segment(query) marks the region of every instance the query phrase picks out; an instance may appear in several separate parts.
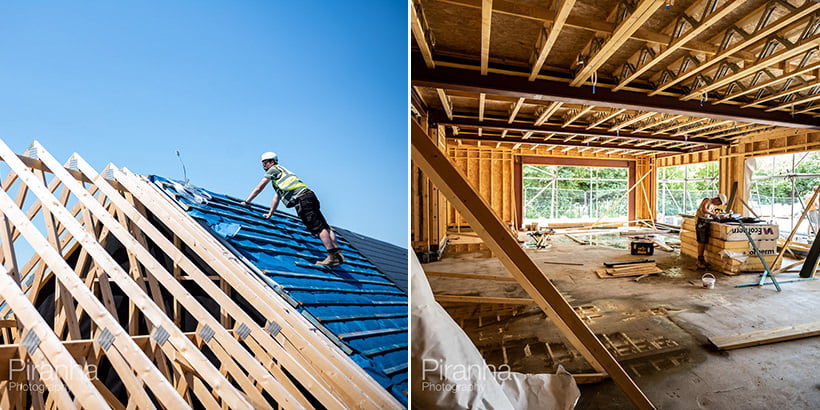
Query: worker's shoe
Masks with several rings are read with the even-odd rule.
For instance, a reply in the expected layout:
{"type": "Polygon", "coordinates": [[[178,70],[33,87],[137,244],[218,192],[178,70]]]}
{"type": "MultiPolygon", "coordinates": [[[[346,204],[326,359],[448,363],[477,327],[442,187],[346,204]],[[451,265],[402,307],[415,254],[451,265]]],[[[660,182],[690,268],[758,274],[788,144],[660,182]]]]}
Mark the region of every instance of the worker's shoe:
{"type": "Polygon", "coordinates": [[[698,269],[706,269],[708,268],[708,264],[706,262],[704,257],[698,257],[698,261],[697,266],[698,269]]]}
{"type": "Polygon", "coordinates": [[[340,265],[345,261],[344,257],[339,249],[335,248],[328,251],[328,255],[324,260],[316,262],[316,265],[327,267],[334,267],[340,265]]]}

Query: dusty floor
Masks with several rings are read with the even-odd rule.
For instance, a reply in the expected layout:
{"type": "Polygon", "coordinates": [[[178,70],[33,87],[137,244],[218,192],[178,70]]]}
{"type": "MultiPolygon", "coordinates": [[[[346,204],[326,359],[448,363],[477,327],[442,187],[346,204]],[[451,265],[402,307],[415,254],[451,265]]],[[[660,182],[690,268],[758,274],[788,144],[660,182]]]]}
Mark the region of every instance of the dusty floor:
{"type": "MultiPolygon", "coordinates": [[[[527,251],[571,304],[588,317],[587,324],[601,338],[648,397],[660,409],[820,409],[820,337],[810,338],[722,352],[710,346],[708,337],[818,321],[815,312],[820,312],[820,280],[781,284],[783,291],[778,293],[773,286],[736,288],[737,284],[757,282],[758,274],[718,275],[715,289],[703,289],[700,279],[704,271],[696,271],[694,260],[675,251],[670,253],[656,249],[652,257],[665,272],[635,281],[631,278],[600,279],[594,272],[605,261],[620,261],[646,258],[629,255],[625,241],[603,241],[602,246],[582,245],[555,234],[548,249],[527,251]],[[584,265],[560,265],[549,261],[572,263],[584,265]]],[[[488,313],[480,319],[455,316],[490,364],[508,363],[515,371],[534,373],[553,372],[558,362],[571,372],[590,372],[591,368],[573,351],[536,307],[504,305],[506,309],[488,313]]],[[[440,261],[423,265],[426,271],[448,272],[510,276],[499,261],[477,245],[451,246],[440,261]]],[[[529,297],[516,283],[470,279],[430,277],[430,284],[436,294],[444,294],[522,298],[529,297]]],[[[618,387],[609,380],[599,383],[582,385],[578,409],[626,409],[632,407],[618,387]]],[[[797,273],[784,273],[778,276],[781,280],[797,277],[797,273]]]]}

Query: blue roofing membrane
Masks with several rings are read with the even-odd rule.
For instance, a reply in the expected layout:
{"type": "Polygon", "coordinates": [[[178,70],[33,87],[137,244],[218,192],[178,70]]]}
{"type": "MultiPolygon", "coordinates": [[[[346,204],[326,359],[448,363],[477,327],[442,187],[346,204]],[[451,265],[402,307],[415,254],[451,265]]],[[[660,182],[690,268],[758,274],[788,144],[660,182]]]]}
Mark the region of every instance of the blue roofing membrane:
{"type": "Polygon", "coordinates": [[[318,238],[311,235],[298,218],[277,212],[267,221],[263,216],[267,210],[257,205],[250,208],[243,206],[240,200],[156,176],[148,177],[185,208],[188,214],[210,227],[214,234],[260,270],[269,284],[301,313],[335,342],[361,367],[401,402],[407,406],[408,363],[407,359],[408,337],[407,294],[381,272],[337,230],[337,239],[346,259],[345,263],[334,268],[326,268],[313,264],[326,256],[326,251],[318,238]]]}

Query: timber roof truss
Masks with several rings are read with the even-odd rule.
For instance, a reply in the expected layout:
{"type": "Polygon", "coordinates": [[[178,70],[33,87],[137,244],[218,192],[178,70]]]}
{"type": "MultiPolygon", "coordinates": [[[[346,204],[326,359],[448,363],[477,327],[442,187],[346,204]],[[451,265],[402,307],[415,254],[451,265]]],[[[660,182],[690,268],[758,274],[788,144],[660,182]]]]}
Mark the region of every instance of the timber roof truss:
{"type": "Polygon", "coordinates": [[[196,408],[403,408],[399,402],[234,255],[149,180],[111,165],[98,173],[77,154],[61,164],[36,141],[24,155],[17,155],[0,139],[0,157],[8,170],[0,190],[0,358],[0,408],[196,408]]]}

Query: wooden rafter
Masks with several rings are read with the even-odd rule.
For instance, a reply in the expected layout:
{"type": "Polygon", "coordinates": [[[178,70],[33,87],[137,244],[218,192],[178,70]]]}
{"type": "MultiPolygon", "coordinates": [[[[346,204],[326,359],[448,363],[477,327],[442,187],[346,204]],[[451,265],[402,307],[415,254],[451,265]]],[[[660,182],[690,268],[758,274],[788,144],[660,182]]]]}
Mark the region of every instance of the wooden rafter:
{"type": "MultiPolygon", "coordinates": [[[[146,406],[149,400],[143,391],[149,386],[163,403],[180,408],[189,408],[187,404],[151,362],[129,338],[119,336],[127,334],[93,295],[76,276],[73,270],[51,246],[48,241],[17,207],[4,191],[0,191],[0,208],[13,225],[18,229],[55,274],[60,282],[66,284],[66,288],[72,289],[72,295],[91,315],[100,327],[106,330],[115,338],[106,355],[118,371],[127,366],[124,356],[132,363],[138,364],[140,380],[146,385],[137,386],[140,390],[128,389],[134,400],[146,406]]],[[[0,156],[14,169],[23,170],[23,163],[0,141],[0,156]]],[[[32,174],[28,179],[36,186],[37,182],[32,174]]],[[[57,203],[56,198],[51,197],[51,201],[57,203]]],[[[79,236],[85,238],[87,234],[79,236]]],[[[50,197],[50,192],[45,198],[50,197]]]]}
{"type": "MultiPolygon", "coordinates": [[[[77,154],[64,167],[35,141],[29,153],[38,159],[17,156],[0,140],[0,157],[11,169],[0,189],[0,253],[3,265],[18,272],[24,283],[0,286],[0,296],[7,302],[1,315],[15,317],[14,323],[22,323],[16,348],[44,374],[29,383],[44,383],[50,394],[0,394],[0,405],[25,407],[26,400],[68,408],[78,405],[88,408],[190,408],[194,399],[207,409],[269,407],[272,399],[282,408],[311,408],[318,403],[327,408],[399,409],[402,405],[335,346],[289,307],[276,311],[275,305],[287,304],[252,272],[226,267],[232,251],[207,247],[220,246],[206,230],[196,234],[182,233],[201,227],[162,194],[146,199],[145,191],[153,186],[111,166],[103,173],[111,180],[96,172],[77,154]],[[87,366],[98,366],[104,356],[128,393],[128,402],[122,404],[104,382],[81,377],[87,366]],[[53,301],[56,307],[53,330],[32,306],[48,280],[54,281],[53,301]],[[232,294],[240,294],[245,300],[259,301],[258,312],[282,328],[271,334],[271,326],[261,326],[235,302],[232,294]],[[192,280],[220,305],[217,318],[183,287],[182,280],[192,280]],[[149,202],[154,214],[176,208],[182,216],[159,218],[178,240],[172,242],[148,217],[143,201],[149,202]],[[20,269],[14,249],[23,240],[36,254],[20,269]],[[183,333],[179,326],[183,314],[196,321],[196,333],[183,333]],[[208,266],[219,275],[203,272],[197,263],[213,261],[215,253],[226,259],[208,266]],[[117,318],[118,302],[134,304],[128,317],[117,318]],[[122,246],[124,262],[115,260],[109,252],[109,245],[122,246]],[[183,239],[198,258],[195,264],[181,249],[183,239]],[[175,301],[173,310],[166,309],[165,298],[169,295],[175,301]],[[39,215],[45,221],[39,229],[34,222],[39,215]],[[173,261],[174,269],[166,268],[163,261],[173,261]],[[120,293],[115,301],[111,282],[120,293]],[[78,323],[91,323],[90,332],[78,323]],[[66,369],[71,370],[71,380],[64,378],[66,369]],[[8,196],[16,185],[16,199],[8,196]],[[34,337],[40,341],[24,347],[34,337]],[[202,354],[204,348],[214,359],[202,354]]],[[[15,279],[0,268],[0,278],[15,279]]]]}
{"type": "Polygon", "coordinates": [[[410,20],[411,30],[418,46],[424,58],[425,62],[429,68],[434,68],[435,64],[432,53],[432,47],[430,43],[430,39],[428,34],[427,25],[422,13],[420,3],[414,0],[410,4],[410,20]]]}
{"type": "Polygon", "coordinates": [[[664,0],[641,0],[630,15],[619,24],[612,34],[597,51],[585,61],[570,83],[570,86],[578,87],[584,84],[590,76],[600,68],[609,58],[613,53],[623,46],[623,45],[645,22],[651,18],[654,13],[664,2],[664,0]]]}
{"type": "Polygon", "coordinates": [[[617,124],[609,129],[609,131],[615,131],[631,125],[635,123],[640,122],[657,114],[653,112],[644,112],[646,113],[641,113],[637,115],[630,119],[617,124]]]}
{"type": "MultiPolygon", "coordinates": [[[[801,96],[784,103],[778,105],[767,109],[766,111],[782,110],[792,108],[795,106],[812,102],[820,99],[820,94],[815,94],[807,96],[801,96]]],[[[820,84],[815,83],[809,88],[814,88],[820,86],[820,84]]]]}
{"type": "Polygon", "coordinates": [[[634,130],[636,132],[644,131],[644,130],[653,128],[660,125],[673,121],[683,117],[683,115],[670,115],[665,117],[667,118],[662,118],[655,122],[647,124],[634,130]]]}
{"type": "Polygon", "coordinates": [[[541,70],[548,55],[558,38],[575,3],[575,0],[555,0],[562,3],[555,14],[555,18],[549,26],[549,29],[543,27],[540,34],[540,38],[533,64],[532,70],[529,77],[529,81],[533,81],[537,78],[538,74],[541,70]]]}
{"type": "Polygon", "coordinates": [[[113,177],[150,212],[175,227],[175,232],[181,242],[187,246],[225,281],[229,284],[235,292],[247,300],[257,300],[261,302],[255,306],[268,322],[282,325],[276,339],[289,353],[296,357],[337,390],[345,389],[355,398],[355,402],[349,402],[347,406],[360,405],[367,408],[401,408],[399,402],[370,377],[346,355],[328,342],[324,336],[316,332],[316,328],[282,299],[246,265],[239,261],[218,241],[193,220],[180,208],[168,202],[164,194],[155,186],[138,177],[125,168],[121,169],[113,168],[113,177]]]}
{"type": "MultiPolygon", "coordinates": [[[[57,405],[62,408],[71,408],[75,406],[68,394],[69,390],[75,398],[83,407],[91,409],[106,409],[109,405],[86,375],[86,371],[80,367],[27,298],[20,288],[19,283],[14,281],[4,267],[0,266],[0,294],[5,302],[11,306],[20,322],[25,323],[26,337],[22,338],[23,345],[19,352],[26,351],[29,357],[34,363],[49,391],[53,396],[57,405]]],[[[8,374],[13,373],[13,369],[9,369],[8,374]]],[[[18,369],[18,371],[27,371],[27,369],[18,369]]],[[[7,363],[13,363],[10,359],[7,363]]]]}
{"type": "Polygon", "coordinates": [[[509,117],[507,122],[512,124],[522,106],[525,99],[526,98],[520,97],[510,108],[510,112],[509,117]]]}
{"type": "MultiPolygon", "coordinates": [[[[544,6],[524,6],[510,2],[496,1],[493,6],[494,13],[535,21],[543,25],[552,25],[556,20],[554,10],[544,6]]],[[[576,17],[569,15],[564,25],[568,27],[609,36],[614,31],[611,23],[601,20],[576,17]]],[[[630,39],[645,42],[667,44],[673,40],[671,36],[652,30],[641,28],[631,34],[630,39]]],[[[716,54],[719,48],[708,43],[693,40],[681,47],[681,49],[699,53],[716,54]]],[[[473,9],[481,9],[481,0],[439,0],[440,2],[473,9]]],[[[747,60],[752,61],[754,57],[750,55],[747,60]]]]}
{"type": "Polygon", "coordinates": [[[492,16],[493,12],[492,7],[493,0],[482,0],[481,16],[481,74],[486,76],[488,68],[492,21],[492,16]]]}
{"type": "Polygon", "coordinates": [[[744,108],[751,107],[763,107],[762,103],[774,100],[783,98],[792,94],[798,93],[804,91],[809,90],[815,87],[820,86],[820,82],[814,82],[787,89],[780,92],[774,93],[768,96],[757,99],[750,103],[743,105],[744,108]]]}
{"type": "Polygon", "coordinates": [[[447,114],[448,118],[452,119],[453,115],[453,108],[452,103],[449,96],[447,96],[445,90],[441,88],[439,88],[436,90],[444,110],[447,114]]]}
{"type": "MultiPolygon", "coordinates": [[[[552,145],[566,147],[598,147],[613,148],[618,146],[618,144],[613,144],[611,140],[618,140],[616,138],[598,143],[594,142],[584,142],[573,139],[578,135],[571,135],[559,140],[540,140],[526,139],[518,137],[503,137],[503,138],[485,133],[481,136],[471,133],[460,134],[457,140],[464,141],[491,142],[499,143],[504,142],[519,144],[525,144],[552,145]]],[[[653,151],[679,153],[689,152],[689,150],[660,148],[649,148],[653,151]]]]}
{"type": "MultiPolygon", "coordinates": [[[[732,12],[743,4],[744,0],[734,0],[726,3],[698,23],[698,24],[679,36],[674,38],[666,47],[662,47],[660,51],[651,59],[643,63],[638,62],[639,65],[628,75],[619,82],[613,89],[614,92],[622,89],[628,84],[638,78],[648,70],[671,55],[678,50],[685,44],[695,38],[714,24],[719,22],[732,12]]],[[[689,8],[692,9],[700,4],[697,3],[689,8]]],[[[633,57],[637,60],[640,56],[633,57]]],[[[674,28],[670,26],[668,29],[674,28]]]]}
{"type": "Polygon", "coordinates": [[[605,122],[610,120],[615,117],[625,112],[627,110],[625,109],[613,109],[612,112],[607,115],[602,116],[600,119],[593,122],[588,126],[587,125],[587,129],[591,129],[605,122]]]}
{"type": "Polygon", "coordinates": [[[583,107],[579,110],[573,115],[566,119],[561,126],[563,128],[568,126],[592,110],[595,106],[589,105],[583,107]]]}
{"type": "Polygon", "coordinates": [[[483,121],[484,117],[486,94],[484,93],[480,93],[479,100],[479,121],[483,121]]]}
{"type": "MultiPolygon", "coordinates": [[[[820,69],[820,62],[798,69],[797,69],[782,75],[746,88],[734,93],[714,102],[714,104],[725,102],[756,91],[772,86],[776,84],[811,72],[820,69]]],[[[767,97],[762,99],[755,99],[755,101],[749,104],[743,105],[744,108],[758,105],[758,104],[771,99],[775,99],[780,97],[771,98],[767,97]]]]}
{"type": "Polygon", "coordinates": [[[685,135],[708,129],[719,127],[723,125],[730,124],[734,121],[719,121],[717,122],[711,122],[707,124],[700,126],[684,129],[672,135],[676,136],[685,135]]]}
{"type": "MultiPolygon", "coordinates": [[[[439,112],[431,111],[430,116],[432,122],[441,125],[456,126],[462,129],[476,129],[480,127],[486,130],[529,132],[552,133],[563,136],[572,135],[624,138],[634,138],[640,140],[682,141],[682,138],[657,134],[681,127],[683,124],[679,125],[654,133],[623,132],[617,133],[603,130],[574,127],[564,127],[552,125],[537,126],[525,124],[519,122],[511,123],[502,120],[485,118],[485,120],[480,122],[475,119],[463,117],[450,120],[439,112]]],[[[715,140],[691,138],[690,141],[714,145],[729,145],[715,140]]]]}
{"type": "MultiPolygon", "coordinates": [[[[820,34],[816,34],[800,42],[792,47],[787,48],[762,59],[759,63],[740,70],[732,74],[725,76],[710,83],[695,89],[681,99],[684,100],[689,100],[702,97],[706,93],[727,85],[733,82],[751,75],[767,67],[778,64],[784,61],[795,57],[817,48],[820,43],[820,34]]],[[[765,51],[766,47],[761,52],[765,51]]]]}
{"type": "Polygon", "coordinates": [[[543,124],[562,106],[562,102],[552,102],[548,107],[544,108],[542,112],[539,114],[534,123],[534,125],[539,126],[543,124]]]}
{"type": "MultiPolygon", "coordinates": [[[[736,54],[742,50],[783,29],[816,11],[820,10],[820,3],[812,0],[805,0],[801,6],[777,21],[770,24],[757,24],[758,30],[752,33],[745,38],[725,48],[711,58],[700,64],[689,69],[683,73],[668,81],[663,83],[648,95],[655,95],[713,66],[728,57],[736,54]]],[[[762,19],[766,18],[765,14],[770,5],[765,5],[753,13],[753,15],[760,15],[762,19]]],[[[732,34],[727,31],[723,33],[722,37],[726,37],[732,34]]]]}
{"type": "Polygon", "coordinates": [[[696,119],[698,118],[690,118],[687,122],[678,123],[676,122],[669,126],[656,131],[652,133],[654,135],[663,134],[689,125],[693,125],[707,120],[704,118],[696,119]]]}

